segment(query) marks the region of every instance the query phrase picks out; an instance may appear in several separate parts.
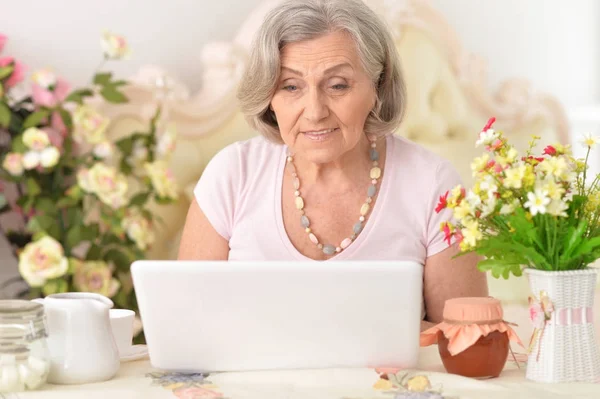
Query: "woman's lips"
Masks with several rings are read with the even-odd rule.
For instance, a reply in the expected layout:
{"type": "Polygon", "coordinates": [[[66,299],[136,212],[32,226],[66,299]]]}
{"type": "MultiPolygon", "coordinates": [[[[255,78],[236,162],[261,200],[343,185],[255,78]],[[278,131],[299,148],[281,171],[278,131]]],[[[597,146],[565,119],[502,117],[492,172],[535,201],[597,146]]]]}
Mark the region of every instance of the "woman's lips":
{"type": "Polygon", "coordinates": [[[330,136],[339,130],[339,128],[335,128],[333,129],[329,129],[318,131],[311,131],[303,132],[303,135],[309,140],[318,142],[327,140],[330,136]]]}

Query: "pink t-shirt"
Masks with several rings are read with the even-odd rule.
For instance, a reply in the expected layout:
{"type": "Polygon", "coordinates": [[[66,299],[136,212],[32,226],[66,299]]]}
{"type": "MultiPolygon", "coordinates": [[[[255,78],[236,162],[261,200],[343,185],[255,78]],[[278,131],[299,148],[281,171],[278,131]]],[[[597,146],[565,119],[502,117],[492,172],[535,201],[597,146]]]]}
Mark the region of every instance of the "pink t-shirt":
{"type": "MultiPolygon", "coordinates": [[[[310,260],[294,247],[285,231],[282,215],[282,188],[283,174],[286,161],[286,146],[272,143],[260,136],[249,140],[232,144],[220,151],[208,164],[194,190],[195,199],[216,231],[230,243],[229,260],[310,260]]],[[[386,160],[378,198],[363,230],[349,247],[329,260],[409,260],[424,264],[426,258],[448,248],[439,224],[452,216],[448,209],[438,214],[434,210],[440,196],[461,182],[459,175],[450,163],[432,152],[406,139],[391,134],[387,139],[386,160]]]]}

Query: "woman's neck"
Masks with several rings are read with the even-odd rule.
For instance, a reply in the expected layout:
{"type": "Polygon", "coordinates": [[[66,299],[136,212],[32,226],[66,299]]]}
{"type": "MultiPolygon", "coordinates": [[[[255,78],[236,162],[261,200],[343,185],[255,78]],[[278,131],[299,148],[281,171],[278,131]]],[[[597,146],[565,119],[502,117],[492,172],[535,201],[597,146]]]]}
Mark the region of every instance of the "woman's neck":
{"type": "MultiPolygon", "coordinates": [[[[364,136],[356,146],[333,162],[319,164],[309,161],[297,156],[294,159],[295,166],[303,187],[310,187],[315,186],[331,188],[338,192],[345,192],[357,189],[357,183],[368,177],[372,163],[369,152],[370,148],[370,141],[364,136]]],[[[379,139],[377,142],[377,150],[381,155],[385,150],[386,140],[379,139]]]]}

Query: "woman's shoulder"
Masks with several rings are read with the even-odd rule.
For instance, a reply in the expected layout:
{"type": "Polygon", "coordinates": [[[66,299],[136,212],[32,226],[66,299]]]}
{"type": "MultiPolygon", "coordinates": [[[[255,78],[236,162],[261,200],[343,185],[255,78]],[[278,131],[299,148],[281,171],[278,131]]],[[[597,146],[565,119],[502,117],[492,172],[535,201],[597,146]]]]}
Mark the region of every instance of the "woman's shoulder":
{"type": "Polygon", "coordinates": [[[246,169],[251,166],[253,170],[260,168],[267,163],[274,162],[280,157],[274,156],[280,154],[282,150],[282,146],[269,141],[260,135],[249,139],[232,143],[219,150],[211,160],[209,164],[217,165],[224,172],[231,170],[238,172],[237,168],[241,168],[246,169]]]}
{"type": "Polygon", "coordinates": [[[396,135],[392,136],[394,150],[392,154],[394,163],[399,167],[409,167],[412,171],[426,173],[430,171],[434,171],[441,167],[453,167],[450,161],[422,145],[414,142],[409,139],[396,135]]]}
{"type": "Polygon", "coordinates": [[[455,182],[462,182],[457,170],[449,160],[427,148],[404,137],[393,135],[392,138],[393,147],[392,156],[392,162],[396,170],[400,171],[399,175],[417,182],[439,182],[443,184],[449,181],[455,182]]]}

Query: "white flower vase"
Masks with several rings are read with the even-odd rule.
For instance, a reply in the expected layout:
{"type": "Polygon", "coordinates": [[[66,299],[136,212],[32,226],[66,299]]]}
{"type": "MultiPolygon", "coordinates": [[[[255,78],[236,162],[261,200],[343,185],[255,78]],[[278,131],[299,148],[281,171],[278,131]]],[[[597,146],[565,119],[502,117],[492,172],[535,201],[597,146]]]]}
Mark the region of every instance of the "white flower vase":
{"type": "Polygon", "coordinates": [[[575,271],[543,271],[532,269],[526,269],[533,298],[538,305],[544,296],[552,303],[543,322],[537,326],[528,358],[526,378],[533,381],[554,383],[561,382],[600,382],[600,351],[596,342],[593,320],[593,305],[598,269],[589,268],[575,271]]]}

